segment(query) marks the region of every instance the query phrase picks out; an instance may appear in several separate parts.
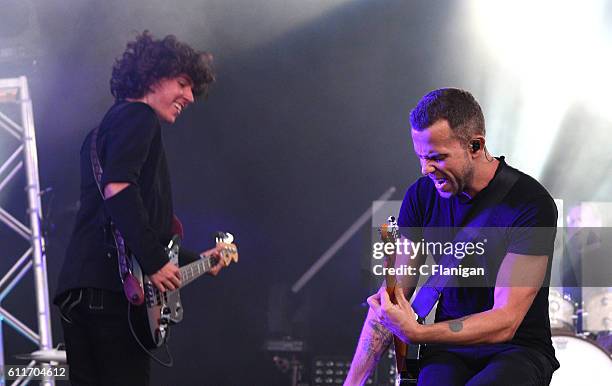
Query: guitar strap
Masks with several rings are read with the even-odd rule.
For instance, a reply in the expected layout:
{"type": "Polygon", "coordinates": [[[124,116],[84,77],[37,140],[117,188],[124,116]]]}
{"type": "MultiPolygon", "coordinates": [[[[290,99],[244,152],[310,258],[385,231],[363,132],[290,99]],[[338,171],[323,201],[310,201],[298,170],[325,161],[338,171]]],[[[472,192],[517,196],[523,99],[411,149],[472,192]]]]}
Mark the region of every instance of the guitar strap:
{"type": "MultiPolygon", "coordinates": [[[[111,218],[110,227],[116,246],[119,271],[119,275],[123,285],[125,295],[132,304],[138,305],[142,303],[142,297],[140,293],[142,290],[134,288],[134,283],[132,279],[132,267],[131,260],[128,258],[125,241],[118,229],[114,225],[111,218]]],[[[90,157],[94,179],[102,198],[103,202],[105,198],[101,183],[103,171],[98,155],[97,148],[97,142],[99,127],[96,127],[92,133],[90,141],[90,157]]]]}
{"type": "MultiPolygon", "coordinates": [[[[488,190],[487,195],[475,203],[464,220],[463,226],[456,234],[453,241],[455,243],[459,241],[463,242],[474,240],[479,234],[480,228],[486,226],[489,218],[496,208],[507,195],[520,176],[519,172],[515,169],[503,163],[501,169],[495,177],[493,184],[488,190]]],[[[429,277],[417,294],[412,304],[412,308],[418,316],[420,320],[424,320],[431,311],[439,299],[442,291],[451,279],[451,275],[444,275],[436,274],[429,277]]],[[[448,254],[442,256],[438,263],[446,268],[454,268],[458,266],[462,260],[457,258],[452,254],[448,254]]],[[[503,162],[503,156],[500,161],[503,162]]]]}

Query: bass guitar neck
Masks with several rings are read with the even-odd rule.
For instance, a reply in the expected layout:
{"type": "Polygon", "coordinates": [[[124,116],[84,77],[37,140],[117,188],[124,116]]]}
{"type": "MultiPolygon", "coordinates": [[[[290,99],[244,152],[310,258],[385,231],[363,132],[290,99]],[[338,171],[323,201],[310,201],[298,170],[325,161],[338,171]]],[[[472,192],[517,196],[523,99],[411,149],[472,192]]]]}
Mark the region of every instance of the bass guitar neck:
{"type": "MultiPolygon", "coordinates": [[[[396,385],[416,385],[418,377],[419,367],[418,361],[420,350],[420,345],[409,345],[394,334],[393,341],[395,354],[396,368],[396,385]]],[[[395,217],[390,216],[386,224],[381,225],[380,232],[382,241],[386,243],[395,243],[399,238],[399,231],[395,217]]],[[[398,304],[395,294],[395,291],[398,285],[396,276],[392,274],[386,273],[385,280],[386,290],[393,304],[398,304]]],[[[395,254],[390,254],[385,256],[385,267],[394,267],[396,258],[395,254]]],[[[389,273],[389,270],[384,271],[389,273]]]]}

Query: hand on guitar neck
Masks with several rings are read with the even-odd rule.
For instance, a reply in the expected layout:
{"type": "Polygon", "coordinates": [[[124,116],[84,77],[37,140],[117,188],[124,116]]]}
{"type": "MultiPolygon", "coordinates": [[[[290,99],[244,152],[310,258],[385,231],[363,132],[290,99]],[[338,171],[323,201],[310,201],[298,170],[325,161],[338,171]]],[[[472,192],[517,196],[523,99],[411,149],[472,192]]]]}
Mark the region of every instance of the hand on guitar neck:
{"type": "Polygon", "coordinates": [[[217,276],[221,269],[227,265],[225,264],[219,264],[219,263],[223,257],[223,254],[226,248],[224,244],[217,244],[215,248],[210,249],[203,252],[200,255],[204,257],[212,257],[217,262],[211,269],[207,274],[213,276],[217,276]]]}
{"type": "MultiPolygon", "coordinates": [[[[180,268],[170,261],[154,274],[150,276],[150,280],[160,292],[170,291],[175,290],[181,287],[181,279],[180,268]]],[[[203,252],[199,255],[205,258],[211,258],[215,263],[213,267],[206,273],[212,276],[217,276],[222,268],[228,264],[222,264],[222,259],[224,259],[224,254],[227,248],[227,245],[223,243],[218,243],[215,248],[210,249],[203,252]]]]}
{"type": "Polygon", "coordinates": [[[393,300],[387,290],[383,289],[367,299],[369,305],[380,323],[405,343],[420,343],[414,341],[418,330],[423,327],[417,322],[415,314],[401,287],[395,287],[392,292],[393,300]]]}

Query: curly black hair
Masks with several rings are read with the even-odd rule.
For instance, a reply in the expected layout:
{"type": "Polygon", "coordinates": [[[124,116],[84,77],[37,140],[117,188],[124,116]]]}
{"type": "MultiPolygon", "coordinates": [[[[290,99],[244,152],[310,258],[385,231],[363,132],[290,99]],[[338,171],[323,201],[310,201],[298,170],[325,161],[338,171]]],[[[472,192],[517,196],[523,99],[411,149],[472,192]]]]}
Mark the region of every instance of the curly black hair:
{"type": "Polygon", "coordinates": [[[111,93],[118,100],[123,100],[127,98],[141,98],[151,90],[151,86],[159,80],[185,74],[193,81],[193,92],[194,96],[206,95],[210,84],[214,82],[215,77],[212,65],[212,55],[207,52],[196,51],[188,45],[177,40],[174,35],[169,35],[161,39],[154,39],[149,31],[145,30],[142,34],[138,35],[134,41],[128,42],[123,55],[115,61],[110,82],[111,93]]]}
{"type": "Polygon", "coordinates": [[[472,136],[478,134],[485,135],[485,120],[480,106],[472,94],[465,90],[454,88],[441,88],[430,92],[423,97],[411,112],[410,117],[412,128],[418,131],[423,131],[441,119],[446,119],[455,136],[461,141],[466,143],[470,141],[472,136]]]}

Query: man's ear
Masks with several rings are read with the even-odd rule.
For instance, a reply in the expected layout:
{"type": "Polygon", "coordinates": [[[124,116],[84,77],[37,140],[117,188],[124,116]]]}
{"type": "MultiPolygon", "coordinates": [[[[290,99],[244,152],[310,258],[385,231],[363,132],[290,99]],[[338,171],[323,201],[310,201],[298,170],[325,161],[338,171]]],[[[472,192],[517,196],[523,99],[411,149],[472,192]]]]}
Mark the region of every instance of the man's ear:
{"type": "Polygon", "coordinates": [[[485,138],[482,136],[476,136],[469,141],[468,147],[471,154],[475,157],[478,153],[480,151],[485,149],[485,138]]]}

